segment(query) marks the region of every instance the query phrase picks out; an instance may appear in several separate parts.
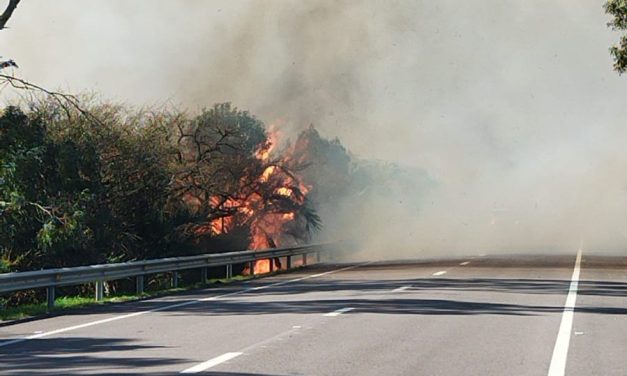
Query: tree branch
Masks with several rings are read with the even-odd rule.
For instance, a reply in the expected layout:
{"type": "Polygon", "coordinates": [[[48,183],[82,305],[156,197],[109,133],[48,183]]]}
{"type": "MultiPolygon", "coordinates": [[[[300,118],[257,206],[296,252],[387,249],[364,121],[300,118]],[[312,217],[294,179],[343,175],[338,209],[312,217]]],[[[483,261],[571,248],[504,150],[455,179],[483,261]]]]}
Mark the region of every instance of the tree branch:
{"type": "Polygon", "coordinates": [[[18,4],[19,4],[20,0],[10,0],[8,5],[4,12],[0,15],[0,30],[5,28],[5,26],[8,21],[9,20],[18,4]]]}
{"type": "Polygon", "coordinates": [[[78,98],[72,95],[48,90],[40,86],[34,84],[27,81],[10,75],[0,74],[0,81],[8,82],[13,88],[30,91],[35,90],[43,93],[54,99],[61,107],[65,111],[68,118],[71,118],[71,114],[70,110],[66,104],[73,108],[82,115],[100,125],[102,125],[102,122],[92,114],[81,107],[78,98]]]}

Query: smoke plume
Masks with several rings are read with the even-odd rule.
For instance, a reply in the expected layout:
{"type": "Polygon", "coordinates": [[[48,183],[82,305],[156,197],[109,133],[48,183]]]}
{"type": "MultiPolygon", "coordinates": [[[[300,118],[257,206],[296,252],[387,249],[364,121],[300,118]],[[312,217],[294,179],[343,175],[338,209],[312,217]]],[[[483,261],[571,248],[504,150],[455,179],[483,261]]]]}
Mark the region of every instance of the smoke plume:
{"type": "MultiPolygon", "coordinates": [[[[11,19],[11,29],[1,32],[2,54],[20,64],[19,76],[42,85],[72,91],[95,91],[106,97],[142,106],[174,103],[194,111],[217,102],[229,101],[256,114],[267,124],[274,124],[292,140],[312,123],[324,138],[338,138],[349,152],[351,173],[360,172],[342,197],[325,203],[325,193],[316,198],[326,227],[321,239],[346,238],[357,242],[364,258],[401,258],[483,252],[573,252],[582,241],[587,251],[624,252],[627,241],[627,106],[627,82],[612,71],[608,47],[619,37],[607,29],[602,3],[577,1],[347,1],[184,1],[95,0],[85,4],[71,0],[24,0],[11,19]]],[[[321,173],[316,184],[334,185],[320,180],[330,178],[321,173]]]]}

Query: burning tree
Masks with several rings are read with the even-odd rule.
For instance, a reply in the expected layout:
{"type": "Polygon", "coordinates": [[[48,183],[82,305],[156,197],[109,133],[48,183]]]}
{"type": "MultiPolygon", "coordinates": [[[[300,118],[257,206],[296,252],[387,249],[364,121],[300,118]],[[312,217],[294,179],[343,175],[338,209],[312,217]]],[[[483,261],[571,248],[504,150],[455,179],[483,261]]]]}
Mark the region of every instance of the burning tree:
{"type": "MultiPolygon", "coordinates": [[[[312,232],[321,227],[319,218],[306,199],[309,189],[295,173],[301,167],[289,162],[289,157],[275,151],[276,141],[273,134],[268,134],[262,122],[244,111],[240,111],[226,103],[214,106],[188,123],[178,124],[176,170],[173,186],[173,205],[189,211],[195,220],[180,227],[182,232],[200,243],[218,238],[229,238],[237,245],[244,235],[249,249],[262,249],[288,245],[308,240],[312,232]]],[[[268,259],[256,264],[256,272],[263,272],[270,267],[268,259]]]]}

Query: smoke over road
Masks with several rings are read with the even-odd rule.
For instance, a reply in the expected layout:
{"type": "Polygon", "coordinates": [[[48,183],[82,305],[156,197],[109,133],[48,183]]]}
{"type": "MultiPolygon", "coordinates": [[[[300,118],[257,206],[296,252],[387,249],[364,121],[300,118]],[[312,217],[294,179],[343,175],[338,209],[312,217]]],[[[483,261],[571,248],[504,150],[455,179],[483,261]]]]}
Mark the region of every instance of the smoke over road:
{"type": "Polygon", "coordinates": [[[627,249],[627,106],[627,81],[612,72],[608,47],[619,37],[607,29],[602,3],[578,1],[391,1],[387,2],[285,1],[161,1],[97,0],[85,5],[75,1],[24,0],[11,21],[11,29],[0,34],[3,55],[18,62],[20,76],[43,85],[74,91],[98,91],[103,97],[143,105],[179,104],[192,110],[227,100],[256,114],[267,123],[281,124],[283,133],[293,138],[312,122],[324,137],[338,137],[356,160],[389,161],[397,166],[397,173],[373,174],[368,187],[348,192],[342,200],[325,205],[323,194],[319,198],[325,229],[322,238],[359,238],[365,258],[390,258],[486,251],[523,252],[573,251],[582,239],[587,250],[622,251],[627,249]]]}

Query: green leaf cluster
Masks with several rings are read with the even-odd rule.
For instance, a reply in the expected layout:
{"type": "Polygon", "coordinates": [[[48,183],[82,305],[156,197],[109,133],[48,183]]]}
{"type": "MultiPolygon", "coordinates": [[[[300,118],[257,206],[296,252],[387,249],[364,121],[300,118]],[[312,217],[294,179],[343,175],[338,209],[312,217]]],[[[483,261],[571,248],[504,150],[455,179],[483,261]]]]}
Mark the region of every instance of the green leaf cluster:
{"type": "MultiPolygon", "coordinates": [[[[624,32],[627,31],[627,0],[608,0],[604,6],[605,12],[613,17],[611,21],[607,25],[613,29],[624,32]]],[[[614,59],[614,69],[621,74],[627,70],[627,35],[623,34],[621,37],[619,43],[610,48],[610,52],[614,59]]]]}

